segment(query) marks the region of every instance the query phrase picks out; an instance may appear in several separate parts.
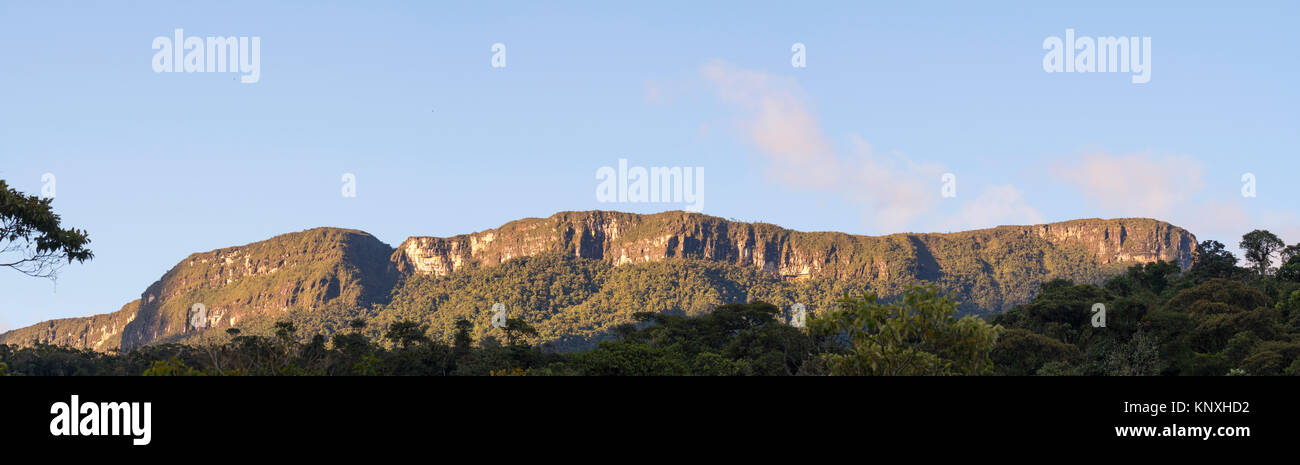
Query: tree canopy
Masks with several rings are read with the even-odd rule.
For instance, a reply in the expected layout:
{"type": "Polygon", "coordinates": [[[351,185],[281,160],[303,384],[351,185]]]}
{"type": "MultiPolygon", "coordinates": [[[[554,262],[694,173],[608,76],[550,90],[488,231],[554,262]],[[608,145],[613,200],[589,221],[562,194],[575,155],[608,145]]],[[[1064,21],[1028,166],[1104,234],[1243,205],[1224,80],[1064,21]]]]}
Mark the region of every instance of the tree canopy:
{"type": "Polygon", "coordinates": [[[83,262],[93,258],[93,254],[87,247],[90,241],[85,231],[61,227],[60,216],[53,211],[51,199],[22,193],[8,186],[5,181],[0,180],[0,265],[34,277],[54,277],[60,266],[74,261],[83,262]]]}

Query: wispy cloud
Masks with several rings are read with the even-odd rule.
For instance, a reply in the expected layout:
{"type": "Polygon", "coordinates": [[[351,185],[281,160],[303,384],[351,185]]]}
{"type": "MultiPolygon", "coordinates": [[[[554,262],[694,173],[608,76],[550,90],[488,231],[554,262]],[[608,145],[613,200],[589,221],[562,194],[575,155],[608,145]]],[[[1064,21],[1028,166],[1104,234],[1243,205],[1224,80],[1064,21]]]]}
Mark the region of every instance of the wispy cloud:
{"type": "MultiPolygon", "coordinates": [[[[1116,155],[1105,153],[1090,153],[1074,159],[1057,161],[1052,165],[1051,174],[1053,178],[1078,189],[1089,205],[1100,210],[1102,216],[1139,216],[1164,220],[1189,230],[1201,240],[1213,239],[1222,242],[1240,256],[1237,244],[1242,235],[1254,229],[1268,229],[1290,243],[1300,242],[1300,218],[1292,211],[1259,211],[1253,208],[1255,199],[1242,197],[1235,185],[1217,192],[1205,189],[1206,167],[1201,161],[1182,155],[1157,155],[1150,153],[1116,155]]],[[[1235,180],[1238,173],[1225,173],[1235,180]]]]}
{"type": "Polygon", "coordinates": [[[831,145],[821,130],[802,92],[793,79],[750,70],[740,69],[719,61],[704,65],[701,69],[703,76],[715,85],[719,95],[724,101],[740,108],[746,114],[738,124],[742,133],[767,159],[771,173],[781,181],[795,187],[814,187],[840,185],[843,163],[834,156],[831,145]]]}
{"type": "Polygon", "coordinates": [[[1044,222],[1043,214],[1026,203],[1023,193],[1011,184],[991,186],[985,189],[975,200],[965,203],[956,217],[952,218],[947,229],[952,230],[963,230],[985,228],[1001,225],[1022,224],[1038,224],[1044,222]]]}
{"type": "Polygon", "coordinates": [[[1055,177],[1079,189],[1086,198],[1108,212],[1114,212],[1119,215],[1167,218],[1192,200],[1193,196],[1202,189],[1204,168],[1201,162],[1186,156],[1177,155],[1157,156],[1147,153],[1120,155],[1101,153],[1090,153],[1076,159],[1058,161],[1051,169],[1055,177]]]}
{"type": "Polygon", "coordinates": [[[824,133],[807,98],[794,79],[736,67],[719,60],[703,65],[700,72],[716,89],[718,96],[741,111],[742,115],[737,124],[744,139],[756,148],[771,178],[785,186],[823,192],[841,197],[861,206],[868,229],[874,232],[889,233],[923,228],[996,226],[997,222],[1020,223],[1040,221],[1042,216],[1024,203],[1019,191],[1010,186],[996,186],[965,205],[958,219],[940,220],[934,215],[940,204],[941,175],[946,171],[942,163],[916,161],[899,152],[879,153],[864,139],[856,135],[849,136],[849,148],[840,154],[824,133]]]}

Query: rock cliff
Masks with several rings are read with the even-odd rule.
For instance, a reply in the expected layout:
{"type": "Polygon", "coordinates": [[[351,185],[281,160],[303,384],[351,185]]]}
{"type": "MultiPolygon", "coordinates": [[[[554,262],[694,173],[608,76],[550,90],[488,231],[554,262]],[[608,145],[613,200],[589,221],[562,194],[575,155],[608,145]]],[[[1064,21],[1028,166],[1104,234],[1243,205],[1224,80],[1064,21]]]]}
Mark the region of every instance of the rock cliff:
{"type": "Polygon", "coordinates": [[[619,265],[657,261],[672,257],[695,258],[755,267],[789,279],[810,277],[887,279],[893,270],[923,277],[938,277],[944,265],[939,259],[959,256],[963,249],[977,252],[1007,242],[1025,241],[1035,246],[1061,250],[1079,251],[1094,265],[1146,262],[1158,260],[1173,261],[1185,268],[1191,265],[1196,244],[1195,236],[1179,227],[1151,219],[1087,219],[1032,226],[1002,226],[990,229],[944,234],[897,234],[885,236],[862,236],[831,232],[798,232],[763,223],[739,223],[695,213],[671,212],[647,215],[605,211],[563,212],[544,219],[526,219],[508,223],[496,229],[447,238],[412,237],[399,246],[392,259],[401,271],[444,276],[467,266],[491,266],[514,258],[548,252],[562,252],[619,265]],[[904,260],[902,270],[893,259],[904,260]]]}
{"type": "MultiPolygon", "coordinates": [[[[128,349],[146,344],[191,340],[209,329],[236,327],[263,330],[289,313],[316,321],[325,332],[340,318],[362,315],[387,302],[402,276],[444,277],[492,267],[520,257],[565,256],[597,261],[613,267],[640,266],[670,259],[695,259],[734,269],[754,270],[776,281],[853,283],[887,296],[917,281],[932,281],[961,302],[969,312],[1001,311],[1031,298],[1041,282],[1057,278],[1096,283],[1134,263],[1165,260],[1186,268],[1192,264],[1197,239],[1186,230],[1154,219],[1086,219],[1041,225],[1005,226],[968,232],[866,236],[832,232],[798,232],[769,224],[736,222],[695,213],[671,212],[647,215],[606,211],[561,212],[550,217],[517,220],[491,230],[445,238],[411,237],[395,249],[360,231],[324,227],[280,236],[256,243],[189,255],[144,291],[141,298],[110,314],[54,320],[0,334],[0,343],[27,344],[42,342],[95,350],[128,349]]],[[[629,300],[619,311],[630,313],[639,305],[629,300]]]]}

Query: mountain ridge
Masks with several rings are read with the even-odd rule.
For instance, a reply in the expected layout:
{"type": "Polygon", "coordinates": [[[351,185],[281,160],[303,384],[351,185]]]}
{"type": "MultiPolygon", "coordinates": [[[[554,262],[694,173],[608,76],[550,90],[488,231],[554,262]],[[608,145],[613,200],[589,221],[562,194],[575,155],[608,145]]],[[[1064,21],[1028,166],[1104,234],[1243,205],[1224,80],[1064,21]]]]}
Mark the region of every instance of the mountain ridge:
{"type": "MultiPolygon", "coordinates": [[[[1165,259],[1187,269],[1194,258],[1196,239],[1190,232],[1166,222],[1146,218],[1082,219],[1036,225],[1014,225],[951,233],[900,233],[870,237],[837,232],[800,232],[765,223],[736,222],[701,214],[676,211],[644,215],[612,211],[560,212],[545,218],[526,218],[508,222],[497,228],[443,238],[412,235],[394,249],[363,231],[339,228],[317,228],[275,236],[263,241],[191,254],[147,288],[140,298],[112,313],[48,321],[0,334],[0,343],[28,344],[37,341],[103,351],[118,347],[128,350],[145,344],[191,340],[216,327],[264,328],[285,315],[329,312],[362,316],[377,314],[397,288],[414,276],[436,280],[495,267],[519,258],[546,255],[567,256],[612,267],[641,267],[661,261],[700,260],[735,268],[758,270],[779,282],[853,282],[886,296],[897,292],[910,283],[930,280],[967,303],[967,310],[994,312],[1028,300],[1042,280],[1057,278],[1096,282],[1132,264],[1165,259]],[[203,303],[207,313],[195,321],[194,303],[203,303]]],[[[602,328],[620,319],[605,314],[602,328]]],[[[435,310],[421,309],[420,314],[430,319],[435,310]]]]}

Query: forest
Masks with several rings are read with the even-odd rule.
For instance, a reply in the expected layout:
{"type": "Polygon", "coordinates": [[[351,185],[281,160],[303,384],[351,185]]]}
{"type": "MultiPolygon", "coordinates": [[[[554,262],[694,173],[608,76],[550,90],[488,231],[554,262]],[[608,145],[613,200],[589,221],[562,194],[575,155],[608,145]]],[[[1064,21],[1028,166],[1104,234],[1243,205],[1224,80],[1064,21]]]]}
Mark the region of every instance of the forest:
{"type": "Polygon", "coordinates": [[[969,314],[931,283],[918,283],[887,299],[867,291],[847,291],[824,311],[809,313],[806,325],[792,325],[788,310],[758,299],[690,312],[636,312],[588,350],[565,350],[541,339],[537,328],[524,318],[508,318],[502,327],[478,325],[463,317],[454,320],[446,338],[419,319],[385,314],[382,322],[353,317],[327,337],[322,331],[303,331],[293,320],[279,321],[264,335],[242,334],[236,327],[198,341],[148,345],[123,352],[99,352],[48,345],[0,346],[0,375],[308,376],[706,376],[891,375],[1132,376],[1161,375],[1230,376],[1300,375],[1300,245],[1287,246],[1269,231],[1256,230],[1241,238],[1244,263],[1217,241],[1200,242],[1195,264],[1185,271],[1168,261],[1137,264],[1100,284],[1079,284],[1064,280],[1044,282],[1033,300],[996,315],[969,314]],[[1097,325],[1097,303],[1104,307],[1104,326],[1097,325]]]}

